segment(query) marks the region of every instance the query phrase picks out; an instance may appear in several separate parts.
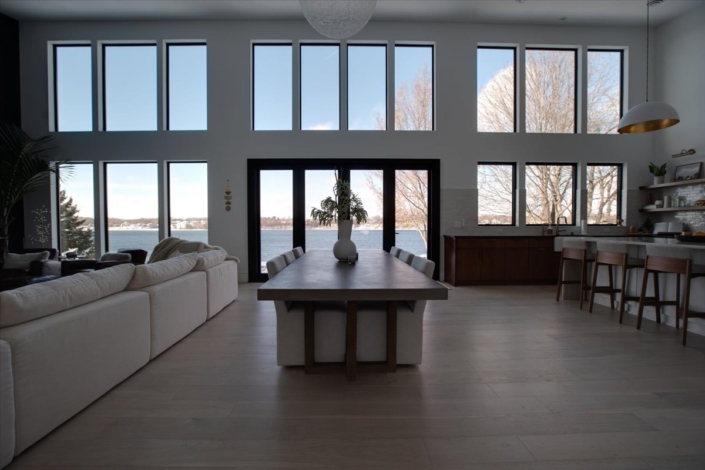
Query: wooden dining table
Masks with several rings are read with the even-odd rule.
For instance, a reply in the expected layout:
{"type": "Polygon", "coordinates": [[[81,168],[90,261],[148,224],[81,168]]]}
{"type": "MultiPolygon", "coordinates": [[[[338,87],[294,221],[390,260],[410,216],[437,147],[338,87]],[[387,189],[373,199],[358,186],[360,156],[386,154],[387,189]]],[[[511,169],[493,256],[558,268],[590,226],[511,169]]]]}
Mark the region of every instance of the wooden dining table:
{"type": "Polygon", "coordinates": [[[258,300],[271,301],[304,302],[305,370],[306,374],[346,372],[348,380],[355,380],[357,372],[396,372],[397,327],[397,305],[399,301],[432,300],[448,300],[448,288],[429,278],[421,272],[383,250],[360,250],[358,261],[354,264],[338,261],[329,250],[310,250],[261,286],[257,292],[258,300]],[[345,363],[315,363],[314,320],[316,301],[338,301],[347,303],[346,338],[345,363]],[[387,303],[387,360],[383,362],[357,362],[357,308],[360,301],[383,301],[387,303]]]}

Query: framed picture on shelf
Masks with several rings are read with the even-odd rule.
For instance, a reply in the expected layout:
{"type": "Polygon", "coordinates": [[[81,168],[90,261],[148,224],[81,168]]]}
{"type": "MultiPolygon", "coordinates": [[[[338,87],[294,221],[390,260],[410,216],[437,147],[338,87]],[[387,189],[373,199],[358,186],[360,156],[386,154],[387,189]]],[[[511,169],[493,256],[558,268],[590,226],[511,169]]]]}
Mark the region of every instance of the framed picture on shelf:
{"type": "Polygon", "coordinates": [[[674,181],[681,181],[699,179],[701,175],[702,162],[698,162],[685,165],[677,166],[675,172],[674,181]]]}

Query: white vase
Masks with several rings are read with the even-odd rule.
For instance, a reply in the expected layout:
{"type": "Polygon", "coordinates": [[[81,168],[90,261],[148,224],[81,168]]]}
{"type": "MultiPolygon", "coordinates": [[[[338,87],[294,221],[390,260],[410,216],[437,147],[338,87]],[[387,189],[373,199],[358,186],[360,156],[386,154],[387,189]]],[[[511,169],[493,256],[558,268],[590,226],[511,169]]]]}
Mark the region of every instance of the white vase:
{"type": "Polygon", "coordinates": [[[347,261],[351,257],[355,257],[357,253],[356,245],[351,241],[351,236],[353,220],[344,220],[342,221],[338,221],[338,233],[339,239],[334,245],[333,250],[334,256],[341,261],[347,261]]]}
{"type": "Polygon", "coordinates": [[[664,184],[664,176],[654,176],[654,185],[664,184]]]}

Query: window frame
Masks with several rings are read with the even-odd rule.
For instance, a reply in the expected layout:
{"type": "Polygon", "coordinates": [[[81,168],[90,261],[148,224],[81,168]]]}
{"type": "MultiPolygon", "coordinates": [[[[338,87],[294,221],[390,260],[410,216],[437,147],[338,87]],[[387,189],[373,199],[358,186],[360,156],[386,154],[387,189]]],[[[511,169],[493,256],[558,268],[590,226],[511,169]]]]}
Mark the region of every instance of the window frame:
{"type": "MultiPolygon", "coordinates": [[[[257,129],[255,127],[255,88],[256,84],[255,75],[256,59],[255,48],[258,46],[288,46],[291,48],[292,64],[291,63],[292,69],[291,84],[293,88],[294,58],[294,45],[292,42],[280,41],[269,42],[263,41],[252,41],[251,44],[251,111],[251,130],[258,132],[290,132],[294,129],[293,114],[292,115],[292,124],[291,129],[287,130],[257,129]]],[[[292,88],[292,109],[294,105],[293,89],[292,88]]],[[[289,111],[292,112],[291,108],[289,111]]]]}
{"type": "Polygon", "coordinates": [[[343,84],[343,79],[341,54],[342,44],[339,42],[299,42],[298,46],[299,50],[298,64],[299,82],[299,131],[308,132],[312,130],[303,129],[303,89],[302,70],[303,72],[302,62],[303,58],[302,51],[304,47],[330,47],[334,46],[338,48],[338,128],[336,129],[328,130],[328,132],[338,132],[342,130],[342,102],[343,98],[342,94],[343,84]]]}
{"type": "Polygon", "coordinates": [[[189,41],[185,42],[171,41],[165,41],[165,59],[164,80],[165,117],[164,115],[165,124],[164,129],[167,131],[173,131],[170,127],[170,47],[175,46],[179,47],[186,46],[199,46],[206,47],[206,129],[192,129],[176,130],[173,132],[186,131],[204,131],[208,130],[207,94],[208,90],[207,81],[207,59],[208,55],[207,46],[207,42],[203,41],[189,41]]]}
{"type": "MultiPolygon", "coordinates": [[[[579,47],[541,46],[526,46],[524,49],[525,53],[524,64],[524,86],[523,86],[525,98],[526,99],[527,90],[526,81],[526,54],[530,51],[566,52],[573,52],[574,56],[574,110],[573,114],[574,122],[573,130],[572,134],[579,134],[579,126],[578,122],[579,112],[578,113],[579,105],[579,88],[578,84],[579,74],[579,47]]],[[[526,114],[527,110],[525,105],[524,114],[524,122],[526,123],[526,114]]],[[[530,134],[540,134],[533,132],[526,132],[526,124],[525,127],[525,133],[530,134]]],[[[542,134],[557,134],[555,133],[539,133],[542,134]]]]}
{"type": "MultiPolygon", "coordinates": [[[[166,193],[165,201],[166,199],[165,209],[167,225],[166,236],[171,238],[171,205],[172,207],[171,198],[171,164],[206,164],[206,171],[208,168],[208,160],[170,160],[165,162],[166,164],[166,172],[165,179],[166,193]]],[[[207,186],[205,191],[208,191],[207,186]]]]}
{"type": "MultiPolygon", "coordinates": [[[[624,164],[620,163],[587,163],[585,168],[592,166],[613,166],[618,168],[617,181],[617,203],[616,201],[617,210],[616,219],[618,220],[623,218],[622,204],[623,202],[623,174],[624,164]]],[[[588,226],[603,227],[618,226],[617,222],[610,224],[590,224],[588,221],[588,226]]],[[[589,208],[588,208],[585,219],[587,222],[589,214],[589,208]]],[[[587,185],[587,170],[585,179],[587,185]]]]}
{"type": "Polygon", "coordinates": [[[159,129],[159,75],[159,48],[156,42],[104,42],[100,43],[101,51],[101,90],[102,122],[102,132],[155,132],[153,131],[137,130],[123,131],[109,131],[107,124],[107,100],[106,77],[106,65],[107,61],[106,50],[109,47],[154,47],[156,56],[155,63],[157,84],[156,82],[155,96],[157,108],[156,118],[157,119],[155,131],[159,129]]]}
{"type": "MultiPolygon", "coordinates": [[[[436,43],[415,43],[395,42],[394,45],[395,50],[394,71],[395,78],[394,83],[394,114],[396,114],[396,52],[396,48],[400,47],[407,48],[431,48],[431,82],[432,88],[431,125],[431,129],[425,131],[419,130],[402,131],[404,132],[433,132],[437,130],[436,123],[436,91],[435,68],[436,56],[435,51],[436,47],[436,43]]],[[[396,128],[396,121],[395,116],[392,115],[393,131],[401,131],[396,128]]]]}
{"type": "MultiPolygon", "coordinates": [[[[481,165],[508,166],[512,166],[512,219],[510,224],[480,224],[477,220],[476,222],[477,226],[483,227],[487,226],[506,227],[517,226],[517,189],[518,185],[517,176],[517,162],[506,162],[484,161],[477,161],[478,174],[479,176],[479,168],[481,165]]],[[[479,217],[479,187],[478,189],[478,219],[479,217]]]]}
{"type": "MultiPolygon", "coordinates": [[[[108,222],[109,218],[109,198],[108,175],[108,165],[121,164],[156,164],[158,173],[160,170],[158,161],[144,161],[106,161],[102,162],[102,205],[101,209],[103,213],[103,225],[101,237],[103,237],[102,253],[109,253],[109,226],[108,222]]],[[[161,225],[162,222],[160,215],[159,217],[160,206],[158,201],[157,204],[158,214],[157,219],[161,225]]],[[[159,177],[157,180],[157,191],[159,196],[159,177]]],[[[159,238],[159,228],[157,231],[157,237],[158,241],[162,241],[159,238]]]]}
{"type": "Polygon", "coordinates": [[[347,109],[346,130],[354,132],[361,131],[380,131],[376,129],[367,130],[363,129],[350,129],[350,69],[349,52],[351,47],[383,47],[385,52],[384,55],[384,68],[385,106],[385,129],[381,131],[385,132],[389,130],[389,98],[388,67],[389,63],[388,56],[388,43],[362,43],[348,42],[346,45],[346,73],[347,71],[346,81],[347,85],[346,90],[347,94],[346,99],[347,109]]]}
{"type": "MultiPolygon", "coordinates": [[[[512,50],[513,54],[514,75],[513,98],[514,107],[513,120],[513,129],[512,134],[515,134],[519,132],[518,119],[519,121],[518,110],[518,93],[519,75],[518,52],[517,46],[485,45],[478,44],[476,48],[476,81],[477,79],[477,71],[478,57],[477,50],[481,49],[512,50]]],[[[475,131],[480,134],[506,134],[504,133],[483,131],[479,131],[476,123],[476,127],[475,131]]],[[[475,100],[476,104],[476,119],[479,108],[477,104],[479,101],[476,96],[475,100]]]]}
{"type": "MultiPolygon", "coordinates": [[[[625,49],[610,48],[588,47],[586,55],[587,61],[588,79],[587,77],[585,88],[587,93],[589,93],[589,76],[590,56],[590,52],[601,52],[618,53],[620,54],[619,85],[619,115],[620,121],[624,114],[624,102],[625,80],[625,49]]],[[[589,119],[589,110],[586,105],[587,119],[589,119]]],[[[590,134],[592,135],[605,135],[603,134],[590,134]]],[[[586,129],[586,134],[589,134],[586,129]]],[[[587,127],[587,120],[586,125],[587,127]]]]}
{"type": "Polygon", "coordinates": [[[93,86],[94,83],[92,74],[93,72],[93,44],[89,42],[75,42],[67,43],[56,42],[51,43],[52,51],[52,66],[53,110],[53,132],[94,132],[94,109],[93,86]],[[90,66],[91,72],[91,129],[86,131],[60,131],[59,126],[58,86],[58,72],[57,49],[63,47],[88,47],[91,52],[91,62],[90,66]]]}
{"type": "MultiPolygon", "coordinates": [[[[526,162],[524,166],[524,189],[526,193],[526,166],[536,166],[540,165],[547,166],[568,166],[572,167],[572,205],[571,209],[572,213],[572,223],[563,225],[572,227],[577,226],[577,217],[578,215],[576,211],[577,205],[576,203],[578,186],[577,181],[577,171],[578,163],[574,162],[550,162],[533,161],[529,162],[526,162]]],[[[525,222],[525,226],[543,226],[547,223],[530,224],[525,222]]],[[[526,200],[524,205],[525,217],[526,215],[526,200]]]]}

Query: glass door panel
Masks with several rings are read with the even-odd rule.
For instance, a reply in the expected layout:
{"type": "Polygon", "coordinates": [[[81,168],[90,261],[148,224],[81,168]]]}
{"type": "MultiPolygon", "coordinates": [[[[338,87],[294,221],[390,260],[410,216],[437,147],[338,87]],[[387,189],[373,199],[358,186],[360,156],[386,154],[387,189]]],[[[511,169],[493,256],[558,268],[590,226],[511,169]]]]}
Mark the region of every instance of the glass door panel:
{"type": "Polygon", "coordinates": [[[367,223],[359,226],[354,226],[352,234],[352,240],[356,245],[358,250],[373,249],[383,249],[383,170],[350,170],[350,176],[351,190],[360,198],[368,214],[368,218],[367,223]]]}
{"type": "Polygon", "coordinates": [[[169,200],[168,204],[169,212],[170,236],[177,237],[188,240],[208,243],[208,201],[207,162],[169,162],[169,200]]]}
{"type": "Polygon", "coordinates": [[[427,249],[429,225],[428,196],[428,170],[395,170],[395,246],[412,253],[417,256],[427,257],[427,249]]]}
{"type": "Polygon", "coordinates": [[[266,273],[266,262],[271,259],[293,248],[293,170],[261,170],[260,175],[260,254],[260,272],[266,273]]]}
{"type": "Polygon", "coordinates": [[[328,170],[305,170],[305,207],[304,214],[306,219],[305,224],[305,241],[306,251],[317,249],[331,250],[338,238],[337,233],[337,224],[333,223],[330,227],[322,226],[311,218],[311,208],[321,208],[321,201],[330,196],[333,197],[333,189],[335,182],[335,170],[332,169],[328,170]]]}

